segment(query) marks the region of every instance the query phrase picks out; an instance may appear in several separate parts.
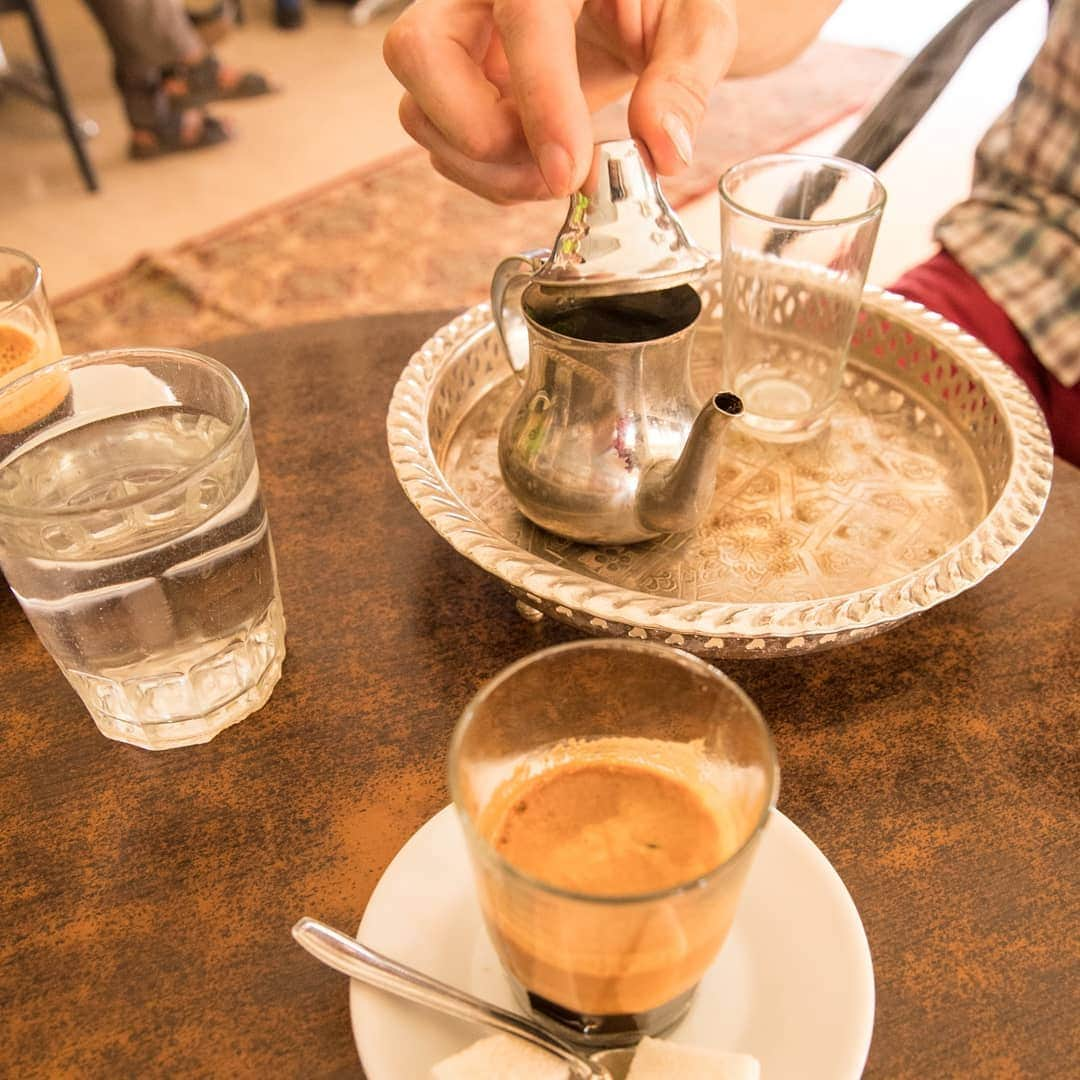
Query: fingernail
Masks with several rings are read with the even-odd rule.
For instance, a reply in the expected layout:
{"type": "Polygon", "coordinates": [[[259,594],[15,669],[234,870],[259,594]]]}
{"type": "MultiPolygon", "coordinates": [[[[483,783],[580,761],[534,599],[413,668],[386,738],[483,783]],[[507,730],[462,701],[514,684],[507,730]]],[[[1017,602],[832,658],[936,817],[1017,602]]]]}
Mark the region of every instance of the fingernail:
{"type": "Polygon", "coordinates": [[[680,159],[688,166],[692,163],[693,155],[693,147],[690,135],[686,126],[680,118],[674,114],[669,113],[664,116],[662,123],[663,129],[669,137],[680,159]]]}
{"type": "Polygon", "coordinates": [[[538,151],[537,159],[540,170],[546,184],[554,196],[564,196],[570,194],[573,172],[573,162],[565,149],[556,143],[552,142],[543,145],[538,151]]]}

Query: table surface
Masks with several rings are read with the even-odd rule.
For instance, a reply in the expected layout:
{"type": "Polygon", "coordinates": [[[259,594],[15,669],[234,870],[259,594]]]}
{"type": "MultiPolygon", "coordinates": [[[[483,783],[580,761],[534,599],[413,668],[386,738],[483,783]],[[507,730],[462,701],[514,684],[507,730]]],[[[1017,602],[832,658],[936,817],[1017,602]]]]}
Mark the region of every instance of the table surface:
{"type": "MultiPolygon", "coordinates": [[[[289,928],[302,913],[354,929],[376,880],[405,839],[447,801],[443,755],[458,712],[481,682],[516,657],[574,635],[555,623],[524,623],[501,586],[451,550],[421,519],[398,488],[385,449],[384,417],[393,383],[410,353],[447,316],[431,313],[349,320],[230,339],[207,350],[233,366],[248,387],[289,628],[285,673],[266,708],[205,746],[152,753],[103,739],[36,639],[6,587],[0,586],[0,938],[1,1070],[12,1075],[361,1077],[348,1019],[346,982],[293,945],[289,928]]],[[[1080,472],[1058,460],[1046,515],[1022,550],[988,581],[892,631],[847,648],[800,657],[723,665],[758,702],[775,732],[784,775],[780,806],[817,843],[845,880],[864,921],[875,964],[877,1011],[868,1078],[1059,1076],[1077,1059],[1077,736],[1080,621],[1080,472]]]]}

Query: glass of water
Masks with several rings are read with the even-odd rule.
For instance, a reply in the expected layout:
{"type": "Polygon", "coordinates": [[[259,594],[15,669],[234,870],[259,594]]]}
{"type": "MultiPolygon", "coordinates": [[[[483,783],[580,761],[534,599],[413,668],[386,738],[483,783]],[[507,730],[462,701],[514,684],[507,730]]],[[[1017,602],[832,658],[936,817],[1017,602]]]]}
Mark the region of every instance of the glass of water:
{"type": "Polygon", "coordinates": [[[720,180],[722,253],[723,357],[725,384],[744,401],[742,421],[760,437],[777,441],[798,441],[822,431],[841,386],[843,371],[886,196],[883,187],[871,170],[842,159],[793,154],[771,154],[747,160],[730,168],[720,180]]]}
{"type": "Polygon", "coordinates": [[[82,699],[103,735],[142,747],[158,749],[203,743],[264,705],[279,678],[284,654],[284,625],[273,550],[250,427],[247,395],[235,375],[220,363],[191,352],[162,349],[122,349],[68,358],[0,387],[0,430],[14,426],[24,404],[57,379],[66,388],[63,406],[9,434],[0,449],[0,566],[41,640],[82,699]]]}

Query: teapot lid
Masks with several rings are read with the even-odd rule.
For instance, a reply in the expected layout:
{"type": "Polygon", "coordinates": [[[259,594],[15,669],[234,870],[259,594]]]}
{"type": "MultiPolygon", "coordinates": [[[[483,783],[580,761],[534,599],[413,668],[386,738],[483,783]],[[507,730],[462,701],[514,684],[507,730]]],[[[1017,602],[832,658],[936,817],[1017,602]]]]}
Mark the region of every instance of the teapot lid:
{"type": "Polygon", "coordinates": [[[545,287],[565,288],[594,295],[648,291],[695,280],[703,275],[710,262],[708,253],[694,244],[663,194],[648,151],[634,139],[601,142],[595,145],[592,167],[581,189],[571,197],[569,212],[548,258],[531,280],[545,287]]]}

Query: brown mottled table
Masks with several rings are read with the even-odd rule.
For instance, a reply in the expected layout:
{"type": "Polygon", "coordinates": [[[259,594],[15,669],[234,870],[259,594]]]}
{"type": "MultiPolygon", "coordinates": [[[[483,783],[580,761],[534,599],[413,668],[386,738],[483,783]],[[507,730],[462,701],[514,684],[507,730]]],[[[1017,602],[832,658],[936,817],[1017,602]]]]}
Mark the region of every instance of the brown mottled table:
{"type": "MultiPolygon", "coordinates": [[[[380,873],[406,838],[447,801],[443,753],[458,712],[479,683],[517,656],[571,635],[552,623],[526,625],[501,587],[452,551],[418,516],[398,488],[385,450],[384,415],[393,382],[413,348],[445,318],[437,313],[335,322],[226,340],[208,350],[235,367],[249,388],[289,627],[286,672],[266,709],[204,746],[155,754],[104,740],[38,643],[7,588],[0,585],[0,1074],[22,1077],[362,1077],[350,1034],[346,983],[293,945],[288,928],[302,912],[353,928],[380,873]]],[[[1058,460],[1049,508],[1030,540],[1005,567],[980,586],[886,634],[834,652],[726,666],[759,702],[776,735],[784,773],[781,806],[819,845],[846,881],[864,920],[875,963],[878,1013],[866,1076],[884,1078],[1058,1076],[1077,1063],[1077,720],[1080,709],[1080,472],[1058,460]]]]}

